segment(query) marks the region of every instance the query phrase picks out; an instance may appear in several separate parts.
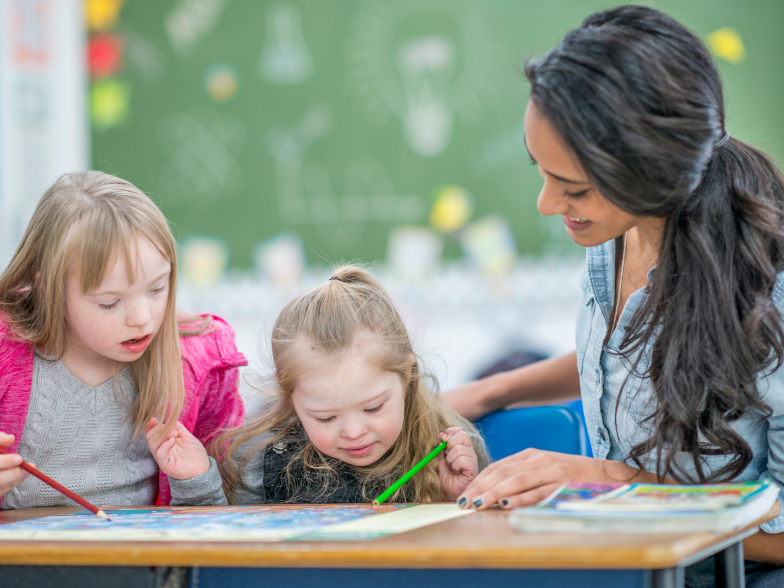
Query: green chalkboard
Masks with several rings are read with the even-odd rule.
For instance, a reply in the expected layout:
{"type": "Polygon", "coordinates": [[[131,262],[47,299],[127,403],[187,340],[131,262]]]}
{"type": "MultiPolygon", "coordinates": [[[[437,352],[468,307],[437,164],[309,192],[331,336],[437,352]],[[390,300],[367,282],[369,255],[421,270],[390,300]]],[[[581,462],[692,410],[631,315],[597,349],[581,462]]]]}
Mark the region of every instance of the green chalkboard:
{"type": "MultiPolygon", "coordinates": [[[[215,235],[229,244],[232,267],[250,267],[255,243],[288,229],[300,234],[311,261],[346,259],[376,260],[385,256],[390,229],[401,224],[426,225],[434,194],[444,185],[458,185],[474,196],[474,219],[493,212],[509,219],[519,251],[536,254],[569,247],[560,219],[542,219],[534,207],[541,180],[525,154],[521,125],[528,89],[518,73],[524,56],[547,50],[589,13],[615,4],[588,0],[283,0],[133,0],[125,3],[113,32],[122,37],[124,66],[113,76],[124,84],[129,96],[128,112],[121,124],[94,126],[92,137],[93,167],[129,179],[156,199],[182,239],[190,235],[215,235]]],[[[784,4],[779,0],[658,0],[654,6],[670,13],[703,37],[725,26],[739,32],[748,55],[740,65],[718,60],[726,85],[729,130],[736,136],[761,146],[784,162],[784,72],[780,63],[784,52],[784,4]]]]}

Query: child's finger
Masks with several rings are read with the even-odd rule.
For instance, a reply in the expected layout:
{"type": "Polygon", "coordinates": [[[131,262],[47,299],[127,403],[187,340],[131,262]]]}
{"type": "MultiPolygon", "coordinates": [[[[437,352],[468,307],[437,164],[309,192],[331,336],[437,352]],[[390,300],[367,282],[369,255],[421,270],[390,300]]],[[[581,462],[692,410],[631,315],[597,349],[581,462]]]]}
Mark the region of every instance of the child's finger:
{"type": "Polygon", "coordinates": [[[453,473],[458,474],[466,472],[477,472],[478,468],[476,464],[475,460],[468,456],[461,456],[450,464],[451,469],[453,473]]]}
{"type": "MultiPolygon", "coordinates": [[[[30,476],[28,472],[19,467],[14,467],[0,470],[0,488],[5,488],[7,493],[7,491],[18,485],[30,476]]],[[[4,494],[5,492],[0,492],[0,495],[4,494]]]]}
{"type": "Polygon", "coordinates": [[[473,454],[466,451],[461,452],[454,452],[447,461],[449,467],[454,470],[458,469],[458,463],[465,462],[466,460],[470,462],[476,459],[476,455],[473,454]]]}
{"type": "Polygon", "coordinates": [[[447,451],[448,451],[459,445],[472,446],[473,445],[467,433],[461,429],[457,428],[458,430],[452,433],[447,442],[447,451]]]}
{"type": "Polygon", "coordinates": [[[157,432],[159,425],[158,421],[154,416],[148,423],[145,428],[145,437],[149,443],[157,436],[157,432]]]}
{"type": "Polygon", "coordinates": [[[439,476],[443,478],[443,477],[447,475],[452,476],[453,472],[450,465],[447,462],[442,452],[438,465],[439,471],[439,476]]]}
{"type": "Polygon", "coordinates": [[[14,454],[8,455],[2,454],[4,455],[0,455],[0,470],[8,469],[17,467],[23,462],[22,458],[18,454],[14,454]]]}
{"type": "Polygon", "coordinates": [[[176,437],[170,437],[161,444],[155,453],[156,457],[162,460],[168,457],[169,453],[176,443],[176,437]]]}
{"type": "Polygon", "coordinates": [[[4,446],[7,447],[13,444],[15,437],[14,435],[8,434],[0,431],[0,446],[4,446]]]}
{"type": "Polygon", "coordinates": [[[448,451],[445,457],[447,461],[447,463],[451,465],[455,460],[462,456],[466,456],[470,457],[475,456],[475,454],[472,448],[464,445],[458,445],[448,451]]]}
{"type": "Polygon", "coordinates": [[[440,435],[442,441],[447,441],[462,430],[460,427],[450,427],[440,435]]]}

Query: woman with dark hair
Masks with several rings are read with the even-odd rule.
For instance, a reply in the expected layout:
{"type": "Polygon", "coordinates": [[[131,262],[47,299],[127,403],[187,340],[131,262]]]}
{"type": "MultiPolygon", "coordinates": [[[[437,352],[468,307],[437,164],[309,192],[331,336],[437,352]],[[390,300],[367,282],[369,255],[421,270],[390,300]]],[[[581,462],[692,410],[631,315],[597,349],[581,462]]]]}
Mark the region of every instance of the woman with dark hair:
{"type": "MultiPolygon", "coordinates": [[[[574,481],[695,483],[769,478],[784,483],[784,340],[784,179],[768,156],[729,135],[725,128],[722,86],[712,58],[695,34],[662,13],[646,7],[626,6],[593,14],[542,58],[525,65],[531,93],[525,116],[526,146],[545,181],[537,205],[544,215],[561,214],[570,238],[587,249],[587,268],[580,282],[584,293],[577,320],[576,352],[487,378],[446,393],[445,400],[470,419],[517,401],[557,401],[581,394],[595,459],[529,450],[497,462],[484,470],[459,498],[460,506],[482,508],[497,503],[503,508],[534,504],[562,484],[574,481]]],[[[762,531],[744,542],[747,559],[784,566],[784,515],[762,525],[762,531]]]]}

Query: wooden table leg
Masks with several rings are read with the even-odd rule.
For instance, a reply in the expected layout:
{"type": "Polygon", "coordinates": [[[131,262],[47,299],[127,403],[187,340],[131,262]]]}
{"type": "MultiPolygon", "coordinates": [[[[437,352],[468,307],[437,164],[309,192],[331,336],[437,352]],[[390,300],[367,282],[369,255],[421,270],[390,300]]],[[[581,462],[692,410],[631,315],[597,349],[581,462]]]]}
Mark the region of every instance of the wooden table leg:
{"type": "Polygon", "coordinates": [[[745,588],[745,566],[744,562],[742,541],[738,541],[716,554],[714,559],[715,565],[716,588],[745,588]]]}

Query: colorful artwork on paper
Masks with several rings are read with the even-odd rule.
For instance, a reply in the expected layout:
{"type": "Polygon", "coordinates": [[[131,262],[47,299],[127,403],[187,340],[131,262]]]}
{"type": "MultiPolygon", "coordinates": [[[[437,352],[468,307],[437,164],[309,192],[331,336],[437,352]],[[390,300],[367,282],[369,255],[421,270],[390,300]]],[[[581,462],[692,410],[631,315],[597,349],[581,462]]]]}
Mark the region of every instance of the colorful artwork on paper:
{"type": "Polygon", "coordinates": [[[377,507],[369,505],[288,505],[209,507],[177,507],[104,509],[111,521],[103,520],[85,511],[16,522],[0,525],[0,541],[39,540],[54,541],[182,541],[213,542],[217,541],[366,540],[406,531],[459,516],[468,513],[454,505],[384,505],[377,507]]]}
{"type": "Polygon", "coordinates": [[[589,500],[600,497],[615,491],[621,488],[628,488],[628,485],[618,484],[588,483],[576,483],[565,485],[560,488],[539,505],[551,507],[561,503],[582,501],[589,500]]]}
{"type": "Polygon", "coordinates": [[[634,484],[627,491],[602,502],[616,508],[631,507],[657,509],[673,509],[677,507],[704,510],[718,510],[728,507],[741,505],[766,490],[769,484],[754,482],[683,486],[647,484],[634,484]]]}

